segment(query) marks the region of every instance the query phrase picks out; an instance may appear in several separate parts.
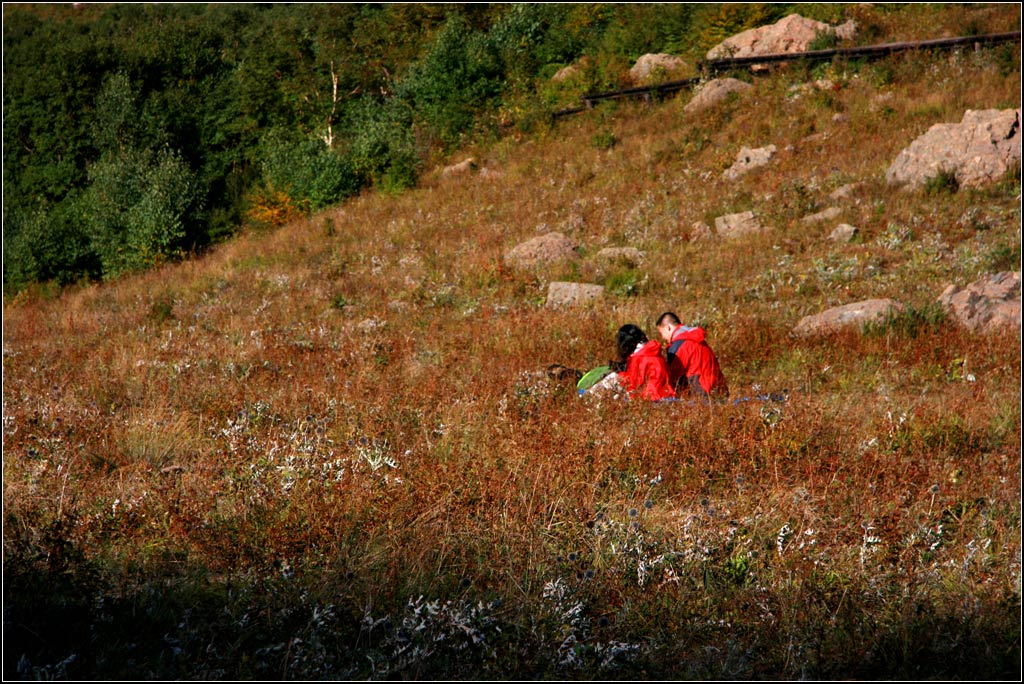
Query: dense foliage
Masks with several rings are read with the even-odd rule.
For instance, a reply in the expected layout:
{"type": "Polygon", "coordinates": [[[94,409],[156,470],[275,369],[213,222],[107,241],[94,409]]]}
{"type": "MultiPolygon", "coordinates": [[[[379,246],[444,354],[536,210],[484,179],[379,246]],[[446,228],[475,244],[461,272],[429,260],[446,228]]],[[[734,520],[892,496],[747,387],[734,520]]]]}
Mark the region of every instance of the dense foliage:
{"type": "MultiPolygon", "coordinates": [[[[728,33],[779,18],[787,5],[415,4],[231,4],[4,5],[4,289],[12,293],[34,282],[71,283],[85,278],[110,277],[201,248],[234,233],[243,223],[272,223],[343,200],[369,185],[394,190],[414,185],[424,162],[473,136],[491,136],[510,126],[528,126],[567,98],[585,91],[622,85],[629,64],[644,52],[666,51],[697,58],[728,33]],[[553,72],[584,57],[589,67],[568,93],[549,89],[553,72]]],[[[801,13],[829,20],[834,8],[802,5],[801,13]]]]}

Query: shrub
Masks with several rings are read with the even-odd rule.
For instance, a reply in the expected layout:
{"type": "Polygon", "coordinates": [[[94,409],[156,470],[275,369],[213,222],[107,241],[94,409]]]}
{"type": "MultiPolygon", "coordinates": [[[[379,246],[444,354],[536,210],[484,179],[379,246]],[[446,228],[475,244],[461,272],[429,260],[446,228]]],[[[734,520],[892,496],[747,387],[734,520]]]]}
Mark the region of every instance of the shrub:
{"type": "Polygon", "coordinates": [[[953,194],[959,190],[959,183],[955,170],[941,169],[937,174],[926,179],[924,186],[925,193],[929,195],[939,194],[943,193],[948,194],[953,194]]]}
{"type": "Polygon", "coordinates": [[[32,213],[14,210],[5,213],[3,235],[3,276],[5,287],[17,291],[33,282],[54,282],[60,285],[70,284],[85,276],[98,275],[100,266],[83,225],[77,192],[47,209],[40,209],[32,213]]]}
{"type": "Polygon", "coordinates": [[[591,140],[592,144],[596,149],[603,150],[607,150],[613,148],[618,142],[616,137],[611,131],[601,131],[593,135],[591,140]]]}
{"type": "Polygon", "coordinates": [[[450,146],[458,143],[461,135],[471,129],[481,111],[485,111],[504,89],[504,73],[498,51],[486,35],[473,31],[466,20],[457,14],[452,16],[439,33],[427,55],[412,66],[396,87],[398,98],[408,106],[416,121],[422,123],[439,137],[443,145],[450,146]]]}
{"type": "Polygon", "coordinates": [[[916,338],[923,332],[937,330],[947,321],[947,315],[939,303],[932,303],[919,308],[907,307],[901,311],[890,312],[882,321],[875,323],[869,323],[864,326],[864,334],[870,336],[883,336],[891,332],[905,337],[916,338]]]}
{"type": "Polygon", "coordinates": [[[265,137],[262,155],[263,183],[268,187],[288,195],[293,204],[308,210],[315,210],[338,202],[358,192],[362,182],[350,159],[340,156],[319,139],[300,139],[276,128],[265,137]]]}
{"type": "Polygon", "coordinates": [[[350,112],[349,128],[354,134],[348,150],[348,157],[354,171],[381,189],[391,191],[415,186],[420,164],[413,134],[411,117],[407,109],[399,103],[392,102],[384,104],[368,101],[350,112]]]}
{"type": "Polygon", "coordinates": [[[177,153],[168,149],[158,152],[128,149],[122,152],[105,153],[89,170],[91,185],[83,196],[82,213],[93,247],[98,254],[104,276],[109,277],[144,268],[162,260],[181,248],[186,231],[185,220],[197,203],[197,187],[192,172],[177,153]]]}

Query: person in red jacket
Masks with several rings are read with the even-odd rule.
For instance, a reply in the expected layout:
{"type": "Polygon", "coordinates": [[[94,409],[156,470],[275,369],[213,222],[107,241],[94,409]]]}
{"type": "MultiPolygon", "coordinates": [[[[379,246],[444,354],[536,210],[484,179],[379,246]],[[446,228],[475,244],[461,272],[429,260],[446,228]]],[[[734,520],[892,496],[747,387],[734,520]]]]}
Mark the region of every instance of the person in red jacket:
{"type": "Polygon", "coordinates": [[[628,324],[621,327],[617,333],[617,346],[620,359],[618,363],[613,365],[618,372],[617,378],[631,398],[642,398],[654,401],[676,398],[676,393],[670,383],[669,369],[661,352],[661,345],[656,341],[649,340],[644,332],[636,325],[628,324]]]}
{"type": "Polygon", "coordinates": [[[703,328],[682,326],[677,315],[672,312],[665,312],[657,319],[657,328],[662,338],[668,345],[666,351],[666,361],[669,373],[671,386],[680,394],[688,391],[694,398],[728,397],[727,383],[716,356],[705,340],[706,334],[703,328]]]}

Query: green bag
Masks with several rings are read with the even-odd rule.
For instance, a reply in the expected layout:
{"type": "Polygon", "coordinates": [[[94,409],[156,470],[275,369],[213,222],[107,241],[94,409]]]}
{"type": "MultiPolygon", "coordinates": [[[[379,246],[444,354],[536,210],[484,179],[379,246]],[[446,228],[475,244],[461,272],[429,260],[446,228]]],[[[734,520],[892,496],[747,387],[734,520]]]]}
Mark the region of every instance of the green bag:
{"type": "Polygon", "coordinates": [[[577,384],[577,390],[582,391],[587,390],[607,376],[612,371],[609,365],[603,365],[595,368],[584,374],[577,384]]]}

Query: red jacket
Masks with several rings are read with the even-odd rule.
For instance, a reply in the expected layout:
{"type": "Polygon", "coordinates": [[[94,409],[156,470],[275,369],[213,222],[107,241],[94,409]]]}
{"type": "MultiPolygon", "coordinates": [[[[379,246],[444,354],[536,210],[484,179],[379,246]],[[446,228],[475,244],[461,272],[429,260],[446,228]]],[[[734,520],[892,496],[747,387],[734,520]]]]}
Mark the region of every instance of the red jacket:
{"type": "Polygon", "coordinates": [[[705,330],[699,327],[689,328],[681,325],[674,330],[666,354],[671,386],[678,389],[681,383],[685,387],[689,378],[696,376],[700,387],[707,394],[728,394],[727,383],[714,353],[705,340],[705,330]]]}
{"type": "Polygon", "coordinates": [[[668,367],[665,360],[661,353],[661,347],[658,342],[652,340],[639,347],[627,360],[625,370],[619,374],[619,378],[632,398],[642,398],[652,400],[659,400],[669,398],[673,398],[677,395],[669,381],[668,367]]]}

